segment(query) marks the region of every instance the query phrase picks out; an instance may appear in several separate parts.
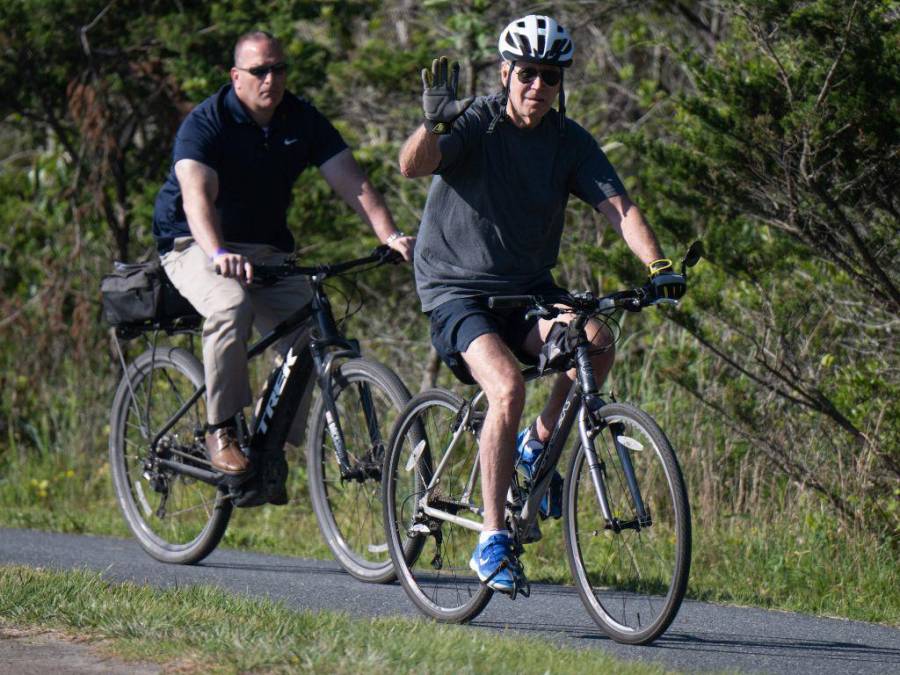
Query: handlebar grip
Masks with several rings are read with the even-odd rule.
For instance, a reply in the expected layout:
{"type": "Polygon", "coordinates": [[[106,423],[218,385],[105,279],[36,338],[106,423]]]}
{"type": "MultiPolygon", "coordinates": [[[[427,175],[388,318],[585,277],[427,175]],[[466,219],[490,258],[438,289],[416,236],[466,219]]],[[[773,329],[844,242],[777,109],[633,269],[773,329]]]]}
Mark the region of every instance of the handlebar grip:
{"type": "Polygon", "coordinates": [[[390,248],[386,245],[377,247],[374,254],[378,256],[379,262],[387,264],[398,264],[404,261],[402,254],[395,250],[390,248]]]}
{"type": "Polygon", "coordinates": [[[528,295],[512,295],[508,296],[492,296],[487,299],[488,308],[494,309],[522,307],[528,306],[534,304],[535,300],[534,296],[528,295]]]}

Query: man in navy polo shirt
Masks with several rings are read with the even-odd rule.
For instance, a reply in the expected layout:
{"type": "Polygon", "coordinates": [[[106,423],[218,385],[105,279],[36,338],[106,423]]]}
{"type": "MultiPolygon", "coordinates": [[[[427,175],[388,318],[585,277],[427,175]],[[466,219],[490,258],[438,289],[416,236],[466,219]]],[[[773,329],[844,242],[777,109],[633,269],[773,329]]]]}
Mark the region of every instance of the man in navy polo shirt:
{"type": "MultiPolygon", "coordinates": [[[[264,332],[311,300],[308,280],[297,276],[271,287],[250,287],[254,264],[280,264],[294,249],[294,241],[285,220],[294,181],[306,167],[316,166],[330,186],[371,226],[378,238],[410,260],[414,239],[398,231],[384,202],[356,162],[337,130],[309,103],[285,90],[286,63],[280,43],[269,33],[258,31],[245,34],[236,42],[230,83],[196,107],[183,122],[174,141],[173,167],[155,202],[153,229],[162,263],[172,282],[204,317],[203,349],[210,433],[206,439],[212,465],[223,473],[239,476],[247,471],[249,463],[237,444],[234,416],[252,402],[245,349],[254,323],[264,332]]],[[[271,503],[285,503],[286,493],[269,498],[271,503]]],[[[282,344],[282,350],[291,344],[291,337],[282,344]]]]}

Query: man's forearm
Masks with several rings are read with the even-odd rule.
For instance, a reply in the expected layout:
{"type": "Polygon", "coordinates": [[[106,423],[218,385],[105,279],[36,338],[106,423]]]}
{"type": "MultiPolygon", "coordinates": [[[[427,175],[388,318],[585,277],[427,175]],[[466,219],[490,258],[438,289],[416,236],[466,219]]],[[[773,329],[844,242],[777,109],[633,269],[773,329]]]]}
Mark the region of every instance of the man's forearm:
{"type": "Polygon", "coordinates": [[[216,251],[224,247],[224,242],[219,228],[217,224],[217,215],[214,206],[209,205],[206,200],[194,200],[190,207],[185,203],[185,213],[191,234],[195,241],[208,256],[213,256],[216,251]]]}
{"type": "Polygon", "coordinates": [[[208,256],[214,255],[216,251],[225,245],[219,225],[215,203],[218,192],[218,176],[213,169],[194,160],[182,159],[175,164],[175,171],[181,191],[183,207],[191,234],[195,241],[208,256]]]}
{"type": "Polygon", "coordinates": [[[653,231],[644,219],[638,208],[633,205],[626,213],[622,223],[622,233],[626,242],[633,252],[646,264],[664,257],[662,250],[653,231]]]}
{"type": "Polygon", "coordinates": [[[386,242],[389,237],[397,232],[392,216],[382,196],[367,178],[363,180],[358,198],[348,200],[351,205],[360,217],[368,223],[382,243],[386,242]]]}
{"type": "Polygon", "coordinates": [[[382,196],[376,189],[353,157],[352,152],[347,148],[320,166],[320,171],[333,190],[370,226],[382,242],[397,231],[389,210],[382,196]]]}
{"type": "Polygon", "coordinates": [[[407,140],[401,149],[399,157],[400,172],[407,178],[414,178],[429,175],[438,167],[441,159],[441,154],[438,142],[439,137],[425,129],[424,125],[420,125],[407,140]]]}
{"type": "Polygon", "coordinates": [[[663,252],[654,233],[635,204],[626,196],[610,198],[597,207],[607,218],[613,227],[623,238],[632,251],[644,264],[648,264],[663,257],[663,252]]]}

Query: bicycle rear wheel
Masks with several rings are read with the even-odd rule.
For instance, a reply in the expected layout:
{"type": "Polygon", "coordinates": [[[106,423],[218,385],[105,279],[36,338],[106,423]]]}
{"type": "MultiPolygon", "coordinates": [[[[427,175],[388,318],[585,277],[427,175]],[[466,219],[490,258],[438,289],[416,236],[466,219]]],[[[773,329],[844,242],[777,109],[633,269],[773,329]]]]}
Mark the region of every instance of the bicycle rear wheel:
{"type": "Polygon", "coordinates": [[[449,391],[430,390],[414,397],[408,404],[394,428],[385,465],[384,504],[388,546],[398,577],[411,600],[425,614],[439,621],[458,623],[470,621],[482,611],[494,592],[482,583],[467,565],[478,540],[478,531],[425,512],[425,506],[480,524],[481,488],[476,463],[478,452],[477,438],[470,428],[464,429],[449,457],[444,458],[464,408],[464,401],[449,391]],[[436,469],[442,465],[440,480],[424,500],[427,485],[436,469]]]}
{"type": "Polygon", "coordinates": [[[338,562],[355,578],[372,583],[386,583],[396,579],[385,539],[381,501],[381,482],[386,442],[395,419],[410,397],[408,390],[396,374],[381,364],[362,358],[345,361],[333,374],[333,394],[338,412],[338,419],[354,478],[342,479],[334,444],[329,428],[324,402],[320,397],[313,410],[308,457],[308,474],[312,505],[322,534],[338,562]]]}
{"type": "Polygon", "coordinates": [[[675,454],[665,435],[649,415],[631,405],[614,403],[604,406],[598,413],[607,425],[593,441],[605,483],[610,510],[617,525],[631,525],[616,532],[605,519],[601,511],[583,445],[574,455],[569,465],[564,506],[564,527],[567,556],[581,598],[590,615],[606,634],[616,641],[631,644],[647,644],[664,632],[677,614],[686,589],[690,567],[691,533],[689,506],[685,487],[675,454]],[[621,456],[614,443],[614,435],[630,457],[639,494],[646,508],[644,523],[640,523],[634,493],[629,488],[621,456]]]}
{"type": "Polygon", "coordinates": [[[188,564],[200,561],[216,548],[226,529],[232,510],[232,503],[215,487],[161,466],[157,461],[162,458],[210,470],[204,444],[204,431],[206,422],[205,397],[201,396],[160,440],[155,453],[150,450],[150,442],[164,425],[204,382],[203,367],[191,353],[183,349],[166,347],[143,353],[129,366],[117,389],[112,406],[109,451],[112,479],[118,502],[128,525],[142,547],[153,557],[163,562],[188,564]]]}

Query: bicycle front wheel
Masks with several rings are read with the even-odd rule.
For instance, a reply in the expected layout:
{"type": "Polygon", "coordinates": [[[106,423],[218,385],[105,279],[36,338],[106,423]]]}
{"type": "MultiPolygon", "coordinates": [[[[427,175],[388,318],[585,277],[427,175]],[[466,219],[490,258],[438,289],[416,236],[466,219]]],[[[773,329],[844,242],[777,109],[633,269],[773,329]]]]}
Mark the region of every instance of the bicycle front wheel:
{"type": "Polygon", "coordinates": [[[458,623],[470,621],[483,610],[493,593],[469,568],[469,559],[477,543],[482,515],[481,489],[477,464],[478,450],[477,438],[470,428],[464,428],[451,449],[451,442],[461,422],[464,400],[446,390],[431,390],[419,394],[410,401],[394,428],[385,465],[384,504],[388,546],[398,577],[411,600],[425,614],[438,621],[458,623]],[[439,480],[427,490],[435,471],[440,471],[439,480]]]}
{"type": "Polygon", "coordinates": [[[185,349],[166,347],[143,353],[129,366],[116,391],[111,412],[109,455],[112,479],[118,502],[129,527],[145,550],[153,557],[163,562],[188,564],[200,561],[213,551],[223,536],[232,512],[232,503],[215,487],[161,465],[158,460],[164,459],[211,471],[205,450],[204,433],[206,421],[205,396],[194,402],[160,440],[155,449],[150,448],[151,441],[169,420],[204,382],[203,368],[197,359],[185,349]]]}
{"type": "Polygon", "coordinates": [[[381,501],[381,480],[386,442],[395,419],[410,397],[408,390],[396,374],[381,364],[362,358],[345,361],[333,374],[333,394],[338,414],[337,420],[347,452],[352,476],[342,477],[339,463],[324,401],[320,397],[313,410],[308,457],[308,474],[312,505],[322,534],[338,562],[354,577],[366,582],[383,583],[394,581],[395,576],[385,540],[381,501]]]}
{"type": "Polygon", "coordinates": [[[584,447],[579,447],[569,464],[564,511],[564,533],[570,568],[583,603],[592,617],[605,633],[616,641],[631,644],[647,644],[664,632],[677,614],[687,586],[691,549],[691,527],[687,493],[675,454],[666,436],[649,415],[631,405],[614,403],[600,409],[599,414],[606,426],[593,441],[613,521],[609,523],[603,516],[584,447]],[[630,485],[625,462],[630,459],[635,481],[630,485]]]}

